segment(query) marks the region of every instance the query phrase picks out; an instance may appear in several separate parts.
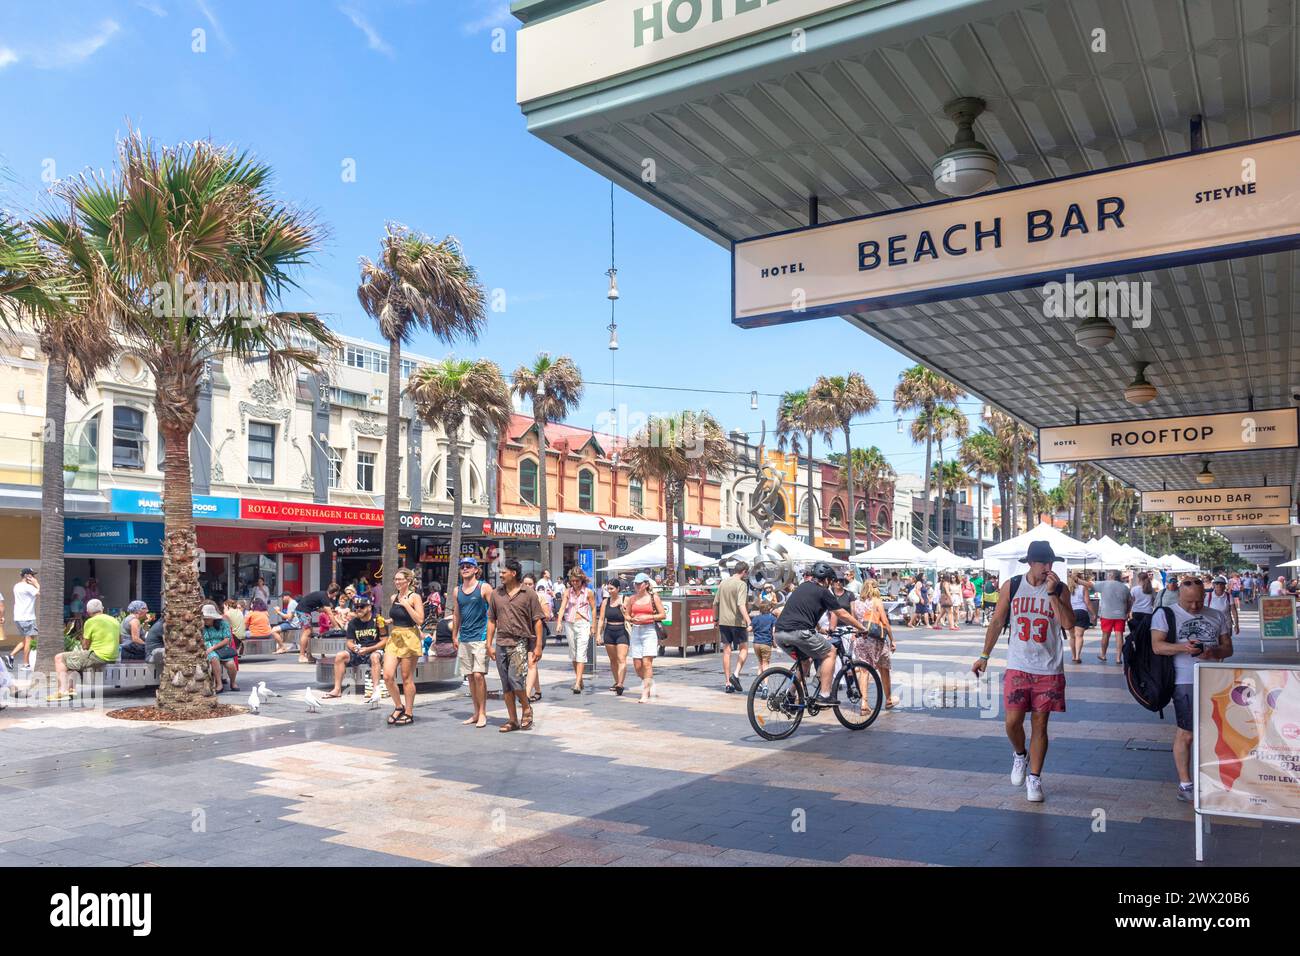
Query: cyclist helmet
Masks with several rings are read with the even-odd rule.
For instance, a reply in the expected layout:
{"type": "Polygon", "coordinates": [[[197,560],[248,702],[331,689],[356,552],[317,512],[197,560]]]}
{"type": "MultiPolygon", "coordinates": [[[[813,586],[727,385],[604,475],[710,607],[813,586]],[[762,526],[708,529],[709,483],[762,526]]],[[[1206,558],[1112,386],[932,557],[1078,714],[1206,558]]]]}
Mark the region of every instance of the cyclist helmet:
{"type": "Polygon", "coordinates": [[[811,573],[815,580],[822,581],[827,581],[832,580],[836,577],[836,573],[828,563],[819,561],[812,566],[811,573]]]}

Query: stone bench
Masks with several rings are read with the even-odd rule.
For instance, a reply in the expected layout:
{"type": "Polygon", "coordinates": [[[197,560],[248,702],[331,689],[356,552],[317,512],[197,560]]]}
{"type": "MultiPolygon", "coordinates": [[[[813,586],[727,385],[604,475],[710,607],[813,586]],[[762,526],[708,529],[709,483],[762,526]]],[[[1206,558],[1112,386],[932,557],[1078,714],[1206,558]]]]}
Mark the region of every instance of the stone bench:
{"type": "MultiPolygon", "coordinates": [[[[419,659],[416,665],[414,679],[417,686],[444,683],[460,683],[462,675],[459,670],[457,657],[431,657],[419,659]]],[[[332,657],[316,664],[316,680],[319,685],[332,687],[334,680],[334,666],[332,657]]],[[[356,693],[361,693],[364,686],[365,674],[362,667],[354,667],[345,672],[345,679],[351,678],[356,693]]],[[[397,678],[400,685],[401,672],[399,667],[397,678]]]]}
{"type": "Polygon", "coordinates": [[[244,650],[240,657],[241,661],[273,657],[277,645],[272,637],[263,638],[246,638],[243,642],[244,650]]]}
{"type": "MultiPolygon", "coordinates": [[[[326,656],[332,659],[335,654],[346,650],[346,636],[337,637],[311,637],[309,644],[310,653],[315,657],[326,656]]],[[[293,646],[297,646],[296,639],[293,646]]]]}
{"type": "Polygon", "coordinates": [[[163,657],[163,649],[156,649],[148,661],[119,661],[105,665],[99,673],[102,678],[104,690],[137,690],[157,687],[160,682],[163,657]]]}

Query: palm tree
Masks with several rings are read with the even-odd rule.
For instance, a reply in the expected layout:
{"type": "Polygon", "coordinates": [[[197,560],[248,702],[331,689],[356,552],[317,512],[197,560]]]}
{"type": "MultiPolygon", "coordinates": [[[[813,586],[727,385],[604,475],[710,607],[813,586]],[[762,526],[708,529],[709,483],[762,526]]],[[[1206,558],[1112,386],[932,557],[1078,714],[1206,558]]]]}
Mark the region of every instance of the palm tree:
{"type": "MultiPolygon", "coordinates": [[[[856,482],[860,482],[865,490],[864,512],[868,515],[867,521],[861,528],[868,534],[868,547],[874,547],[874,528],[871,523],[869,503],[871,498],[879,494],[882,485],[894,480],[897,476],[893,467],[878,447],[873,445],[866,449],[856,448],[852,449],[851,458],[856,482]]],[[[844,453],[834,452],[827,455],[827,460],[839,469],[841,483],[847,485],[847,474],[846,457],[844,453]]],[[[856,523],[856,509],[851,516],[856,523]]]]}
{"type": "Polygon", "coordinates": [[[520,365],[512,374],[513,392],[522,399],[531,402],[538,444],[538,500],[540,514],[539,547],[542,570],[550,570],[548,523],[547,457],[546,423],[563,421],[578,405],[584,392],[579,367],[566,355],[553,360],[547,352],[541,352],[530,366],[520,365]]]}
{"type": "Polygon", "coordinates": [[[959,451],[959,458],[968,475],[976,480],[978,487],[978,510],[976,518],[977,557],[983,558],[982,518],[984,509],[984,476],[998,472],[999,442],[991,431],[986,428],[982,428],[962,441],[959,451]]]}
{"type": "Polygon", "coordinates": [[[384,515],[381,562],[390,575],[398,566],[400,441],[401,349],[420,330],[431,332],[437,339],[449,344],[462,337],[475,342],[486,323],[484,291],[473,268],[467,262],[456,238],[449,236],[439,241],[395,223],[388,223],[376,262],[361,257],[358,299],[365,312],[377,322],[380,334],[389,344],[384,477],[384,515]]]}
{"type": "Polygon", "coordinates": [[[708,411],[686,411],[662,418],[653,417],[631,438],[622,459],[630,474],[641,479],[658,479],[665,496],[666,548],[665,582],[675,584],[677,565],[673,551],[673,522],[688,478],[721,475],[734,460],[734,449],[723,429],[708,411]]]}
{"type": "MultiPolygon", "coordinates": [[[[960,439],[965,438],[969,431],[969,424],[965,415],[952,405],[940,403],[923,410],[912,423],[911,434],[913,441],[918,444],[925,440],[928,450],[931,442],[937,442],[940,463],[943,459],[943,445],[945,438],[952,437],[960,439]]],[[[939,544],[943,544],[942,521],[938,522],[937,539],[939,544]]],[[[926,502],[927,518],[932,510],[938,512],[927,497],[926,502]]],[[[942,501],[944,484],[940,483],[938,490],[938,501],[942,501]]],[[[927,474],[926,488],[929,488],[932,474],[927,474]]],[[[927,450],[927,462],[930,454],[927,450]]],[[[927,535],[926,544],[930,543],[927,535]]],[[[937,474],[932,467],[931,472],[937,474]]]]}
{"type": "Polygon", "coordinates": [[[405,393],[411,398],[420,417],[429,425],[442,427],[448,442],[446,474],[452,493],[453,511],[447,587],[448,601],[458,582],[463,504],[460,457],[460,432],[466,423],[472,432],[484,435],[501,432],[508,426],[512,411],[511,394],[499,367],[488,359],[471,360],[448,357],[439,362],[418,367],[408,380],[405,393]]]}
{"type": "MultiPolygon", "coordinates": [[[[70,180],[60,189],[70,205],[67,214],[38,216],[31,227],[45,244],[53,274],[60,280],[67,295],[59,298],[57,307],[34,305],[30,309],[46,364],[46,410],[43,434],[41,545],[42,582],[48,594],[61,596],[64,592],[65,425],[68,391],[84,402],[87,388],[97,371],[115,358],[113,349],[104,347],[110,336],[109,317],[104,310],[110,279],[105,258],[79,227],[75,212],[76,180],[70,180]]],[[[60,634],[64,628],[62,599],[40,601],[38,629],[48,634],[60,634]]]]}
{"type": "Polygon", "coordinates": [[[166,606],[165,671],[157,696],[160,709],[182,715],[208,713],[215,707],[199,618],[201,594],[197,573],[189,440],[197,416],[199,392],[210,355],[259,364],[259,371],[273,382],[286,383],[299,367],[319,371],[340,342],[314,313],[272,311],[271,305],[295,285],[291,273],[319,247],[323,234],[310,216],[278,202],[270,192],[271,169],[248,156],[203,140],[163,149],[134,132],[119,144],[119,169],[113,177],[86,178],[75,191],[75,215],[88,243],[103,255],[111,275],[116,327],[124,347],[135,352],[152,372],[156,387],[155,408],[165,449],[163,491],[164,536],[163,597],[166,606]],[[234,307],[217,289],[248,289],[249,299],[234,307]],[[182,281],[187,289],[184,305],[170,301],[166,292],[182,281]]]}
{"type": "MultiPolygon", "coordinates": [[[[1000,444],[999,465],[999,492],[1003,505],[1003,539],[1016,533],[1016,494],[1023,476],[1037,474],[1038,467],[1032,456],[1033,445],[1037,442],[1035,433],[1004,413],[992,408],[990,414],[991,429],[1000,444]]],[[[1027,524],[1026,530],[1030,530],[1028,503],[1026,499],[1023,513],[1027,524]]]]}
{"type": "MultiPolygon", "coordinates": [[[[916,411],[926,415],[940,402],[956,402],[967,394],[958,386],[922,365],[918,364],[903,371],[895,388],[893,398],[895,412],[916,411]]],[[[931,443],[933,437],[926,431],[924,438],[926,445],[925,486],[924,497],[929,509],[932,459],[931,443]]],[[[928,541],[928,531],[921,537],[928,541]]],[[[925,520],[929,520],[928,513],[925,520]]]]}
{"type": "MultiPolygon", "coordinates": [[[[797,462],[801,453],[806,454],[807,468],[807,489],[809,543],[815,545],[815,520],[814,516],[812,443],[815,435],[820,434],[829,439],[829,433],[825,420],[819,416],[816,406],[812,404],[809,390],[785,391],[779,401],[775,432],[779,449],[784,452],[788,449],[797,462]]],[[[798,520],[796,503],[794,525],[797,533],[798,520]]]]}
{"type": "MultiPolygon", "coordinates": [[[[955,544],[956,508],[956,493],[957,487],[965,477],[965,471],[958,460],[939,460],[934,463],[935,481],[939,490],[937,505],[942,515],[945,499],[952,508],[952,518],[949,524],[949,536],[947,546],[950,551],[954,549],[955,544]]],[[[940,545],[945,544],[941,538],[940,545]]]]}
{"type": "MultiPolygon", "coordinates": [[[[813,416],[822,419],[828,431],[833,426],[842,430],[847,455],[853,454],[850,427],[853,418],[870,413],[880,404],[875,394],[860,373],[852,372],[846,376],[821,376],[815,382],[810,392],[809,406],[813,416]]],[[[854,469],[849,467],[845,471],[850,514],[849,523],[849,555],[856,553],[856,513],[854,469]]],[[[809,495],[813,488],[809,482],[809,495]]]]}

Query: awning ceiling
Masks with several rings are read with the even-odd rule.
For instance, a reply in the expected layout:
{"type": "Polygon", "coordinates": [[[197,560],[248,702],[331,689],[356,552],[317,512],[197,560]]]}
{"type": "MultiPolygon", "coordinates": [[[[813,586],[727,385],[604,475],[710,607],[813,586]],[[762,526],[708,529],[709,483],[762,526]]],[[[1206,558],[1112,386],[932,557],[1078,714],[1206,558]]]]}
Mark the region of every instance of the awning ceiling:
{"type": "MultiPolygon", "coordinates": [[[[847,44],[818,47],[818,26],[808,34],[809,52],[701,81],[693,89],[642,91],[633,77],[622,90],[583,91],[528,113],[532,131],[719,243],[808,224],[809,196],[817,195],[822,222],[944,198],[932,186],[930,167],[954,136],[942,106],[959,95],[981,96],[989,103],[975,134],[1000,157],[999,184],[1026,183],[1185,151],[1191,148],[1190,117],[1203,116],[1203,145],[1218,145],[1300,129],[1298,0],[1064,0],[1035,4],[996,2],[942,5],[904,0],[881,10],[916,7],[917,18],[895,17],[888,29],[847,44]],[[655,158],[657,182],[648,187],[640,178],[645,157],[655,158]],[[1094,29],[1105,29],[1106,53],[1090,50],[1094,29]]],[[[1300,258],[1287,252],[1143,273],[1153,284],[1152,323],[1140,331],[1123,322],[1113,345],[1091,352],[1074,344],[1073,321],[1045,320],[1037,289],[848,316],[861,328],[1033,426],[1103,421],[1209,412],[1290,406],[1300,389],[1300,347],[1292,333],[1292,317],[1300,306],[1300,258]],[[1131,406],[1121,394],[1141,359],[1160,396],[1145,407],[1131,406]]],[[[1212,465],[1222,484],[1295,483],[1300,456],[1290,450],[1215,456],[1212,465]]],[[[1104,462],[1108,471],[1141,489],[1193,486],[1198,458],[1104,462]]]]}

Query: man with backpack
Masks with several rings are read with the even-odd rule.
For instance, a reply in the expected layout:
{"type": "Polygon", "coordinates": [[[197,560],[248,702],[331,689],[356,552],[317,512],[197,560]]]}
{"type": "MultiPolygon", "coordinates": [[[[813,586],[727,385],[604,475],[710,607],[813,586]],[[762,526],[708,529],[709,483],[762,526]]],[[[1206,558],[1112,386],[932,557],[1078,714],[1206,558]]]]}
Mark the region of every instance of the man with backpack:
{"type": "Polygon", "coordinates": [[[1045,799],[1040,779],[1048,746],[1048,721],[1051,713],[1065,711],[1065,683],[1062,628],[1068,630],[1075,625],[1069,591],[1051,569],[1057,559],[1049,542],[1033,541],[1021,563],[1028,564],[1028,573],[1015,576],[999,588],[996,607],[987,629],[983,652],[971,667],[976,675],[984,673],[992,650],[1004,629],[1010,630],[1004,686],[1005,723],[1007,736],[1013,747],[1012,785],[1025,785],[1027,801],[1040,803],[1045,799]],[[1031,739],[1026,752],[1024,725],[1025,712],[1031,713],[1031,739]]]}
{"type": "Polygon", "coordinates": [[[1193,711],[1195,704],[1193,693],[1194,666],[1196,662],[1224,660],[1233,655],[1232,629],[1227,617],[1221,612],[1205,605],[1204,583],[1196,578],[1187,578],[1180,585],[1178,606],[1158,609],[1151,619],[1151,644],[1154,655],[1173,660],[1173,700],[1176,722],[1173,744],[1173,755],[1179,778],[1178,800],[1185,802],[1193,801],[1193,783],[1191,777],[1191,748],[1193,740],[1193,711]]]}

